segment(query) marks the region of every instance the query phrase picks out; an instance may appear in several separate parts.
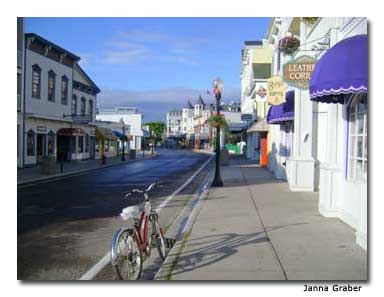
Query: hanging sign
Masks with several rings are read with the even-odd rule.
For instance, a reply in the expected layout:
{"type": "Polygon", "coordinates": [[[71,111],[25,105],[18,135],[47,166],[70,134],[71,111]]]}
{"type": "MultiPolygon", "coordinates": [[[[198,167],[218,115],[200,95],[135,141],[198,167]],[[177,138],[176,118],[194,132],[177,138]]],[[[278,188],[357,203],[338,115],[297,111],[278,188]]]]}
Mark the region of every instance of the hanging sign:
{"type": "Polygon", "coordinates": [[[309,56],[302,56],[294,60],[290,61],[285,64],[283,69],[284,77],[284,81],[291,86],[303,89],[309,89],[309,82],[310,78],[315,66],[316,61],[317,60],[309,56]]]}
{"type": "Polygon", "coordinates": [[[266,102],[267,102],[272,105],[279,105],[286,102],[285,96],[287,87],[282,78],[278,76],[273,76],[267,80],[267,95],[266,102]]]}
{"type": "Polygon", "coordinates": [[[255,91],[256,96],[255,98],[256,102],[264,102],[266,101],[267,93],[267,83],[265,82],[256,82],[255,91]]]}

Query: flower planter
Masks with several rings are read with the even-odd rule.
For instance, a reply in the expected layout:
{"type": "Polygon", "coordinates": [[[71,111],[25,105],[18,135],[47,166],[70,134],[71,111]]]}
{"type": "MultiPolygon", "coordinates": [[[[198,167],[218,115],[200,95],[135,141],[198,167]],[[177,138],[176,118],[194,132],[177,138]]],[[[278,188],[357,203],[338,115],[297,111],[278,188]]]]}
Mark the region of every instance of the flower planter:
{"type": "Polygon", "coordinates": [[[284,54],[288,55],[292,55],[296,52],[300,45],[300,40],[297,38],[288,36],[283,38],[279,41],[279,50],[284,54]]]}

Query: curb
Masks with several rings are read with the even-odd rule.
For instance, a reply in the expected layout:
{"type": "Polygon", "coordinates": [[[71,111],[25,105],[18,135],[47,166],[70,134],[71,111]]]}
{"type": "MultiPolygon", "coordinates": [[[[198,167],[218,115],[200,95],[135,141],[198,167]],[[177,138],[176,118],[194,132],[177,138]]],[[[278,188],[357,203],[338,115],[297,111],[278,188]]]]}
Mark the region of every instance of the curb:
{"type": "MultiPolygon", "coordinates": [[[[173,247],[169,250],[168,254],[160,268],[155,275],[154,280],[163,281],[167,281],[171,280],[170,276],[178,261],[178,259],[192,231],[193,226],[200,212],[202,205],[202,201],[208,194],[209,186],[213,180],[213,176],[214,168],[212,168],[208,174],[202,185],[201,193],[195,194],[197,198],[192,198],[190,201],[182,211],[179,216],[182,217],[187,213],[187,217],[188,219],[185,225],[177,226],[178,220],[180,218],[176,218],[174,222],[169,229],[182,228],[181,233],[177,232],[176,237],[176,242],[173,247]]],[[[169,236],[167,233],[166,235],[168,238],[169,236]]]]}
{"type": "Polygon", "coordinates": [[[107,168],[128,163],[133,163],[139,161],[156,158],[158,155],[156,152],[153,156],[149,156],[149,158],[141,159],[140,160],[136,159],[132,161],[133,160],[128,160],[120,162],[117,162],[112,164],[100,165],[100,167],[89,168],[76,171],[72,171],[65,173],[59,173],[45,177],[42,177],[30,179],[23,181],[21,181],[17,183],[17,187],[21,187],[31,185],[29,184],[42,183],[49,182],[57,180],[64,179],[68,177],[79,175],[81,175],[87,172],[88,172],[105,168],[107,168]]]}

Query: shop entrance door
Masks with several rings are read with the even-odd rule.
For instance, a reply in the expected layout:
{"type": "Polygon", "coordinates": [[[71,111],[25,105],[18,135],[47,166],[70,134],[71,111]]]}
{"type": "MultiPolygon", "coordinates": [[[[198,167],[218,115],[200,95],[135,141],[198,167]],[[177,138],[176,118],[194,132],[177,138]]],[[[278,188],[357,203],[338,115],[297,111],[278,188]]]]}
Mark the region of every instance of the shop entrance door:
{"type": "Polygon", "coordinates": [[[90,139],[90,159],[95,159],[95,138],[91,136],[90,139]]]}
{"type": "Polygon", "coordinates": [[[46,135],[44,134],[37,134],[37,144],[36,148],[37,162],[40,163],[41,163],[43,157],[46,156],[46,135]]]}
{"type": "Polygon", "coordinates": [[[267,165],[268,160],[267,143],[267,134],[262,134],[260,141],[261,150],[260,165],[262,167],[266,167],[267,165]]]}
{"type": "Polygon", "coordinates": [[[70,153],[70,136],[62,135],[57,135],[57,161],[60,162],[63,157],[63,161],[70,161],[71,154],[70,153]]]}

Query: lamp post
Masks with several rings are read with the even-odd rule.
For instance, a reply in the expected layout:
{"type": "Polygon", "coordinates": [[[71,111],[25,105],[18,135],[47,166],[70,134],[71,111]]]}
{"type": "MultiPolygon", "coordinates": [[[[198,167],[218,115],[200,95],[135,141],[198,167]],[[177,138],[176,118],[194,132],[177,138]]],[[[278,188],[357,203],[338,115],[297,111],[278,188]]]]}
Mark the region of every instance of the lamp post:
{"type": "Polygon", "coordinates": [[[122,129],[123,133],[122,142],[122,156],[121,161],[126,161],[125,156],[125,126],[123,126],[122,129]]]}
{"type": "MultiPolygon", "coordinates": [[[[217,125],[216,130],[216,142],[215,171],[215,176],[211,186],[214,187],[222,187],[223,185],[222,178],[221,180],[220,173],[220,125],[217,125]]],[[[220,101],[223,88],[223,82],[220,78],[216,78],[213,82],[213,91],[215,96],[216,102],[216,109],[217,115],[220,115],[220,101]]]]}

